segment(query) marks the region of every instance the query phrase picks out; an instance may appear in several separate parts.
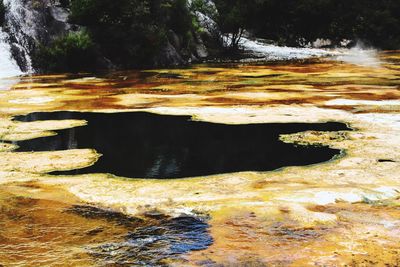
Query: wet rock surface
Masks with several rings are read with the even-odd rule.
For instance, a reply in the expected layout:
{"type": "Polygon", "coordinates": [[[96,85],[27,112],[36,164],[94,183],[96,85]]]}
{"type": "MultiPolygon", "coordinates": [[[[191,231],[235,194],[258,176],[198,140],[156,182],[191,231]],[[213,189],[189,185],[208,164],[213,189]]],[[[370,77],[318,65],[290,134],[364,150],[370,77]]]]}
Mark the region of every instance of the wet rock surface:
{"type": "MultiPolygon", "coordinates": [[[[119,212],[105,210],[89,206],[75,206],[66,211],[90,219],[103,219],[107,221],[127,228],[128,232],[123,241],[119,242],[105,243],[99,246],[88,248],[88,253],[103,264],[110,264],[120,266],[164,266],[176,260],[182,260],[181,255],[192,251],[205,249],[212,244],[212,238],[208,232],[208,226],[205,219],[187,216],[181,216],[173,218],[159,213],[156,216],[148,214],[141,218],[130,217],[119,212]]],[[[89,231],[87,235],[95,235],[104,230],[100,228],[89,231]]]]}
{"type": "MultiPolygon", "coordinates": [[[[0,264],[8,266],[29,264],[31,266],[56,265],[61,262],[68,262],[75,266],[91,266],[95,265],[106,266],[165,266],[167,262],[183,262],[182,254],[195,250],[205,249],[213,243],[208,231],[208,225],[205,219],[183,216],[174,218],[161,214],[157,217],[143,216],[141,218],[128,216],[118,212],[85,205],[73,205],[57,200],[32,198],[28,196],[21,196],[10,194],[2,189],[0,193],[1,227],[0,234],[0,264]],[[35,240],[31,244],[29,240],[35,240]]],[[[46,192],[50,189],[35,183],[24,183],[2,186],[6,189],[10,189],[15,192],[21,190],[35,191],[46,198],[46,192]]]]}
{"type": "Polygon", "coordinates": [[[16,61],[23,72],[33,72],[33,68],[31,60],[32,55],[39,49],[39,44],[47,45],[56,38],[64,35],[71,30],[75,30],[79,27],[68,22],[69,11],[61,6],[56,1],[46,0],[42,1],[24,0],[6,1],[8,8],[5,21],[4,30],[9,34],[8,41],[11,45],[11,49],[13,57],[16,61]]]}

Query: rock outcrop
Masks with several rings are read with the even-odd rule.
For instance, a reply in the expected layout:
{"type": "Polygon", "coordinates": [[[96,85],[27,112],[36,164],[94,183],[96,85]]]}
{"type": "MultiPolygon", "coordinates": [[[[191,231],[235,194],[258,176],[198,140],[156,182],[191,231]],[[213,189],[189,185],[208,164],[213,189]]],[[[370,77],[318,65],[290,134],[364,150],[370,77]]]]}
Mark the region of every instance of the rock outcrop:
{"type": "Polygon", "coordinates": [[[11,52],[23,72],[33,72],[31,57],[40,44],[46,45],[59,36],[66,34],[69,31],[73,30],[77,27],[68,23],[68,17],[69,13],[67,9],[63,8],[58,1],[48,0],[37,1],[35,0],[4,0],[6,11],[4,25],[4,29],[8,34],[8,40],[11,46],[11,52]]]}
{"type": "MultiPolygon", "coordinates": [[[[23,72],[27,72],[44,71],[42,70],[34,70],[33,66],[35,65],[31,58],[40,47],[41,45],[48,46],[52,41],[73,31],[77,31],[82,27],[70,23],[69,19],[70,13],[69,9],[62,5],[59,0],[3,0],[7,8],[4,24],[4,29],[7,33],[12,55],[23,72]]],[[[184,65],[193,62],[197,62],[208,57],[209,53],[202,36],[198,33],[192,31],[193,39],[190,46],[183,44],[183,36],[180,36],[170,29],[167,38],[168,39],[151,61],[151,67],[160,67],[184,65]]],[[[118,65],[105,57],[98,50],[98,67],[104,69],[112,69],[118,65]]],[[[205,20],[201,20],[205,15],[195,12],[201,26],[208,22],[205,20]]],[[[210,29],[205,29],[206,34],[211,35],[210,29]]]]}

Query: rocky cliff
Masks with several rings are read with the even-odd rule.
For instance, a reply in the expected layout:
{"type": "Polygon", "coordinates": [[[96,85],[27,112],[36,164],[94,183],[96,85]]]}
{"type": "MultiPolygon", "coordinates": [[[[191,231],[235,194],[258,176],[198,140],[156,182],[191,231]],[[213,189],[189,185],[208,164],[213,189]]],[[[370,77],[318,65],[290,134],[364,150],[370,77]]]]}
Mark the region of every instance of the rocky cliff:
{"type": "MultiPolygon", "coordinates": [[[[8,35],[7,40],[11,47],[11,53],[23,72],[42,72],[53,71],[44,64],[36,64],[34,54],[35,56],[42,47],[50,47],[54,41],[73,32],[77,32],[86,28],[84,26],[72,23],[70,19],[71,12],[68,5],[65,4],[66,1],[52,0],[3,0],[6,10],[3,29],[8,35]]],[[[148,61],[144,67],[161,67],[182,65],[206,59],[209,54],[203,38],[207,35],[207,31],[198,32],[194,31],[191,32],[191,45],[185,44],[185,36],[181,33],[177,33],[172,29],[168,29],[166,35],[166,39],[148,61]]],[[[127,67],[107,55],[100,49],[96,49],[96,67],[100,69],[118,69],[127,67]]],[[[191,13],[195,16],[194,12],[191,13]]]]}

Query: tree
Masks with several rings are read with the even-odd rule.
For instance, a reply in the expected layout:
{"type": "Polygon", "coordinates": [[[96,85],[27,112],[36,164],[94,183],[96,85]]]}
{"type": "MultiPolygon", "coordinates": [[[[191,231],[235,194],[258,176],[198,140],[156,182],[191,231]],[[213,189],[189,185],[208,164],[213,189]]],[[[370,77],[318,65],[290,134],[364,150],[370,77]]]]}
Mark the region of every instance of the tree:
{"type": "Polygon", "coordinates": [[[104,0],[100,1],[96,0],[71,0],[71,13],[70,20],[74,23],[87,27],[93,37],[94,41],[99,45],[102,54],[111,59],[118,64],[129,67],[145,64],[158,48],[163,38],[164,33],[151,18],[150,7],[148,1],[136,0],[104,0]]]}
{"type": "Polygon", "coordinates": [[[214,1],[218,11],[217,19],[217,23],[222,33],[227,35],[228,41],[227,46],[233,50],[237,50],[241,38],[245,30],[249,24],[252,12],[254,5],[255,1],[239,0],[228,1],[226,0],[216,0],[214,1]]]}
{"type": "Polygon", "coordinates": [[[33,55],[34,67],[40,70],[47,69],[45,70],[56,72],[76,72],[96,69],[96,52],[95,45],[87,32],[83,31],[78,32],[71,32],[65,36],[62,36],[53,41],[49,46],[40,46],[37,52],[33,55]]]}
{"type": "Polygon", "coordinates": [[[151,66],[154,59],[167,44],[171,30],[181,38],[180,43],[184,49],[189,47],[193,38],[192,33],[194,29],[193,21],[194,17],[189,11],[187,0],[100,0],[70,0],[70,7],[71,11],[70,22],[86,27],[93,38],[94,42],[98,45],[100,52],[118,66],[127,68],[136,67],[151,66]]]}
{"type": "Polygon", "coordinates": [[[338,44],[344,39],[359,40],[381,48],[399,49],[400,43],[400,0],[383,0],[379,1],[373,0],[255,0],[246,2],[242,0],[216,0],[217,7],[220,17],[219,23],[225,33],[237,33],[232,35],[234,40],[242,28],[253,32],[256,36],[276,41],[286,45],[302,45],[314,41],[318,38],[330,39],[334,44],[338,44]]]}

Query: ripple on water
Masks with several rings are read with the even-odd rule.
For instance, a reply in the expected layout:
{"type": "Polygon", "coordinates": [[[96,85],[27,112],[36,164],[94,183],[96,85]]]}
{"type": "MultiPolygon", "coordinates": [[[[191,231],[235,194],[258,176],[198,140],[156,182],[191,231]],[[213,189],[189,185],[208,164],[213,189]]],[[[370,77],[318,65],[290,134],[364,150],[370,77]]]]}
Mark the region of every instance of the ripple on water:
{"type": "Polygon", "coordinates": [[[152,266],[156,266],[163,265],[173,260],[180,260],[182,254],[192,251],[201,250],[205,249],[212,244],[212,238],[207,232],[208,225],[200,220],[190,217],[179,217],[177,218],[161,220],[159,225],[141,227],[129,233],[126,237],[126,241],[115,243],[109,243],[96,247],[90,249],[90,254],[104,262],[122,265],[137,266],[135,265],[152,266]]]}
{"type": "Polygon", "coordinates": [[[122,241],[106,243],[96,246],[88,247],[89,254],[104,263],[109,264],[115,264],[118,266],[161,266],[173,260],[181,260],[181,255],[193,251],[206,249],[213,241],[208,232],[208,225],[203,219],[188,216],[172,217],[166,216],[162,214],[152,215],[148,215],[143,219],[127,216],[118,212],[108,211],[88,206],[76,206],[68,211],[79,214],[89,219],[97,219],[101,218],[125,226],[129,232],[122,241]]]}
{"type": "Polygon", "coordinates": [[[140,218],[127,216],[121,213],[88,206],[74,206],[56,201],[16,196],[0,191],[0,266],[18,265],[23,266],[52,266],[59,263],[68,263],[74,266],[92,266],[96,265],[105,266],[154,266],[161,265],[165,262],[182,261],[181,255],[191,251],[205,249],[212,243],[212,239],[208,232],[208,224],[199,218],[189,217],[181,217],[173,218],[160,214],[156,216],[144,216],[140,218]]]}

